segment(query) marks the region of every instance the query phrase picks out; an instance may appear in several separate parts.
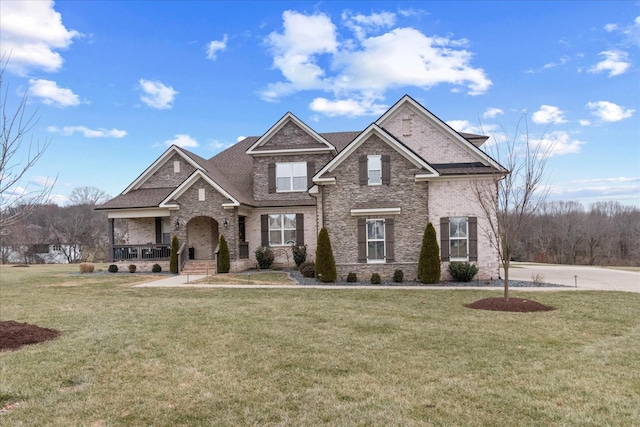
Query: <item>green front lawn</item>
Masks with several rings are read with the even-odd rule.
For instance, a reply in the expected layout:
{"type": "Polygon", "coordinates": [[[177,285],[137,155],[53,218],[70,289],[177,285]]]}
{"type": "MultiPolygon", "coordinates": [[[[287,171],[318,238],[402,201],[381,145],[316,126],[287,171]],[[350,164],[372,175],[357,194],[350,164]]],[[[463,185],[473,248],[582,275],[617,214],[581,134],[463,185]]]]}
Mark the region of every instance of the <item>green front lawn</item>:
{"type": "Polygon", "coordinates": [[[63,331],[59,339],[0,353],[0,405],[11,409],[0,412],[0,425],[164,426],[219,425],[442,425],[511,426],[518,425],[633,426],[640,418],[640,294],[605,292],[512,292],[513,296],[528,297],[557,309],[553,311],[523,314],[481,311],[464,308],[464,304],[501,293],[481,290],[282,289],[133,288],[129,285],[146,279],[140,275],[67,275],[78,266],[45,266],[18,268],[2,266],[0,270],[0,320],[17,320],[63,331]]]}

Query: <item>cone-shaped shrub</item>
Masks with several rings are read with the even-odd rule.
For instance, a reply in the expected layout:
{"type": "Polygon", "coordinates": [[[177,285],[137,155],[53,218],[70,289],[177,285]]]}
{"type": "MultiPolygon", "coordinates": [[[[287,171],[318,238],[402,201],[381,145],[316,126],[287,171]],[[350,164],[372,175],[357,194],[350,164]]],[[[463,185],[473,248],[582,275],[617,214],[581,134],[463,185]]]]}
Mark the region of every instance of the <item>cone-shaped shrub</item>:
{"type": "Polygon", "coordinates": [[[218,273],[228,273],[230,270],[230,257],[228,245],[223,235],[220,236],[218,259],[218,273]]]}
{"type": "Polygon", "coordinates": [[[178,273],[178,260],[179,242],[178,237],[174,235],[172,239],[171,245],[170,262],[170,271],[173,275],[178,273]]]}
{"type": "Polygon", "coordinates": [[[320,232],[318,238],[316,252],[316,269],[315,267],[316,278],[322,282],[335,282],[337,278],[337,274],[334,256],[332,250],[328,232],[324,226],[320,232]]]}
{"type": "Polygon", "coordinates": [[[429,222],[425,230],[423,237],[421,250],[418,267],[417,277],[422,283],[431,284],[437,283],[440,281],[441,273],[441,266],[439,248],[436,237],[436,233],[433,225],[429,222]]]}

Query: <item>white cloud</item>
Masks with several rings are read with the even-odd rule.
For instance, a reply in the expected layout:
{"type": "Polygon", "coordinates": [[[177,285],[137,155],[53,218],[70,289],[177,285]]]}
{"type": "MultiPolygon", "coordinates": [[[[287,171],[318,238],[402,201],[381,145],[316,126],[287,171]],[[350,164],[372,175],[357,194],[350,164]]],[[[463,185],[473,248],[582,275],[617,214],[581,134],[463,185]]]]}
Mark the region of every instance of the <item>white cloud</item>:
{"type": "Polygon", "coordinates": [[[534,123],[541,124],[546,124],[550,123],[557,124],[565,123],[566,121],[564,118],[564,112],[555,106],[546,105],[542,105],[539,110],[532,114],[532,119],[534,123]]]}
{"type": "Polygon", "coordinates": [[[335,99],[317,98],[312,104],[314,109],[330,115],[351,114],[360,114],[369,107],[370,114],[377,110],[377,102],[384,98],[384,93],[393,87],[413,86],[425,89],[441,84],[451,84],[455,90],[466,87],[467,94],[476,95],[486,92],[492,84],[482,68],[475,68],[470,65],[473,54],[464,48],[469,45],[466,39],[457,40],[449,37],[430,37],[413,28],[388,28],[395,24],[395,15],[390,13],[363,15],[343,14],[344,24],[355,33],[356,39],[338,39],[336,27],[327,15],[320,13],[307,15],[287,10],[283,15],[283,32],[272,32],[265,41],[273,58],[273,66],[282,73],[285,80],[269,84],[260,94],[264,100],[273,101],[296,92],[308,90],[319,90],[332,93],[335,99]]]}
{"type": "Polygon", "coordinates": [[[582,119],[578,121],[581,126],[587,126],[591,125],[591,121],[586,119],[582,119]]]}
{"type": "Polygon", "coordinates": [[[608,76],[611,77],[625,73],[631,64],[628,60],[628,55],[626,52],[618,50],[611,50],[598,53],[606,58],[588,70],[591,73],[599,73],[605,71],[609,72],[608,76]]]}
{"type": "Polygon", "coordinates": [[[544,65],[542,69],[549,69],[566,64],[568,61],[569,63],[569,57],[565,55],[566,56],[561,57],[558,61],[554,62],[550,62],[544,65]]]}
{"type": "Polygon", "coordinates": [[[175,145],[179,147],[197,147],[199,146],[198,142],[186,134],[178,134],[174,136],[174,139],[165,141],[165,145],[168,146],[175,145]]]}
{"type": "Polygon", "coordinates": [[[85,138],[122,138],[128,134],[125,130],[97,128],[99,129],[91,129],[85,126],[65,126],[61,128],[51,126],[46,129],[50,132],[59,133],[63,135],[68,136],[78,133],[82,134],[85,138]]]}
{"type": "Polygon", "coordinates": [[[572,139],[568,132],[562,131],[554,131],[540,139],[534,141],[530,141],[530,143],[539,147],[539,152],[542,154],[548,154],[550,157],[555,156],[559,156],[569,154],[575,154],[580,152],[585,142],[576,139],[572,139]]]}
{"type": "Polygon", "coordinates": [[[159,109],[170,109],[175,98],[178,93],[173,87],[167,86],[160,82],[142,79],[140,78],[139,83],[141,89],[144,93],[140,98],[148,107],[159,109]]]}
{"type": "Polygon", "coordinates": [[[69,89],[59,87],[56,82],[42,79],[30,79],[29,82],[30,86],[28,92],[29,96],[32,97],[39,98],[44,104],[62,107],[76,106],[80,104],[79,97],[69,89]]]}
{"type": "Polygon", "coordinates": [[[361,40],[365,38],[368,33],[378,31],[381,29],[391,27],[396,23],[396,15],[390,12],[372,13],[371,15],[353,14],[350,10],[345,10],[342,14],[342,19],[347,27],[353,32],[357,39],[361,40]]]}
{"type": "Polygon", "coordinates": [[[235,144],[216,140],[211,140],[208,144],[209,148],[215,151],[223,150],[228,148],[235,144]]]}
{"type": "Polygon", "coordinates": [[[20,75],[26,75],[30,69],[55,72],[62,68],[63,60],[58,50],[67,48],[80,33],[74,30],[69,30],[63,25],[61,14],[55,11],[53,1],[0,1],[0,41],[1,53],[11,56],[6,69],[20,75]]]}
{"type": "Polygon", "coordinates": [[[236,142],[239,142],[247,138],[245,137],[247,136],[239,136],[236,138],[236,142]]]}
{"type": "Polygon", "coordinates": [[[493,107],[489,107],[483,114],[482,117],[485,118],[494,118],[500,115],[504,114],[504,111],[501,109],[493,107]]]}
{"type": "Polygon", "coordinates": [[[354,117],[366,115],[381,115],[388,109],[388,105],[376,104],[371,99],[359,101],[355,99],[338,100],[332,101],[322,97],[313,99],[310,105],[311,110],[331,117],[334,116],[345,116],[354,117]]]}
{"type": "Polygon", "coordinates": [[[593,115],[606,122],[616,122],[632,116],[635,110],[631,109],[627,109],[614,103],[607,101],[599,101],[595,102],[590,102],[587,104],[587,108],[591,109],[593,115]]]}
{"type": "Polygon", "coordinates": [[[624,42],[640,47],[640,16],[637,16],[630,24],[624,25],[613,23],[608,24],[604,26],[605,31],[610,32],[616,32],[621,34],[625,38],[624,42]]]}
{"type": "Polygon", "coordinates": [[[458,132],[489,136],[489,139],[483,145],[487,147],[494,145],[498,142],[504,141],[506,137],[504,133],[498,132],[499,128],[498,126],[493,124],[481,125],[476,125],[466,120],[451,120],[446,122],[453,129],[458,132]]]}
{"type": "Polygon", "coordinates": [[[219,40],[214,40],[210,42],[207,47],[207,58],[211,60],[216,60],[218,52],[226,50],[228,38],[228,34],[224,34],[223,39],[218,41],[219,40]]]}

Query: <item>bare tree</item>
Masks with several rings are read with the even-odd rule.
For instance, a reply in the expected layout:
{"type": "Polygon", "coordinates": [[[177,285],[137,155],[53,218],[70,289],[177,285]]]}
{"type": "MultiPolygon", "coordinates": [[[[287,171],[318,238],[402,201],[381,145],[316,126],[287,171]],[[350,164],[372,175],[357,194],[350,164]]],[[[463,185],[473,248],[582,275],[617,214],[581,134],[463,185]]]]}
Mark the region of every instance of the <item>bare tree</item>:
{"type": "Polygon", "coordinates": [[[26,184],[22,185],[26,174],[42,157],[50,143],[48,140],[41,144],[30,139],[28,145],[24,144],[27,136],[37,122],[35,112],[29,115],[26,111],[27,98],[26,93],[14,109],[9,107],[8,100],[9,89],[5,81],[5,72],[8,61],[3,55],[0,59],[0,120],[2,120],[2,129],[0,135],[0,229],[20,221],[32,211],[35,206],[47,202],[56,179],[36,187],[26,184]]]}
{"type": "Polygon", "coordinates": [[[94,207],[107,201],[110,199],[110,196],[104,191],[93,186],[83,186],[74,188],[69,196],[69,203],[72,205],[90,205],[94,207]]]}
{"type": "Polygon", "coordinates": [[[496,249],[504,270],[504,300],[509,301],[509,269],[513,254],[522,237],[524,227],[538,210],[548,194],[545,169],[552,147],[530,139],[526,114],[517,123],[515,131],[512,137],[503,129],[504,137],[499,139],[494,137],[495,143],[489,146],[488,154],[506,168],[509,173],[496,172],[493,176],[493,185],[486,185],[486,182],[477,181],[475,187],[477,201],[487,220],[482,229],[496,249]]]}

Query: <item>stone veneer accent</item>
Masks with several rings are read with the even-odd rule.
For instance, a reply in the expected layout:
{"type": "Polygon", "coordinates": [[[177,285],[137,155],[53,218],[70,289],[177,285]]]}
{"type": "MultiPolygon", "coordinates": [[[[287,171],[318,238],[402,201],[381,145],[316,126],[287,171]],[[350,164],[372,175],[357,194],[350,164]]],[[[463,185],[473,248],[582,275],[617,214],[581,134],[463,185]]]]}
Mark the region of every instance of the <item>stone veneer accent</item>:
{"type": "Polygon", "coordinates": [[[423,115],[419,113],[409,106],[405,106],[392,116],[383,122],[382,126],[399,139],[429,163],[448,163],[475,162],[479,160],[471,154],[457,143],[453,141],[443,131],[427,121],[423,119],[423,115]],[[404,118],[410,118],[411,122],[411,135],[403,135],[402,122],[404,118]]]}
{"type": "MultiPolygon", "coordinates": [[[[307,260],[311,260],[315,259],[315,255],[318,231],[316,221],[316,206],[307,206],[305,207],[275,208],[262,208],[253,210],[250,215],[246,217],[246,238],[249,244],[249,255],[251,269],[257,267],[257,262],[255,256],[255,250],[261,246],[261,230],[260,217],[264,214],[304,214],[304,240],[307,247],[307,260]]],[[[295,266],[290,247],[272,247],[277,256],[274,262],[274,266],[287,266],[287,259],[281,249],[287,250],[289,254],[289,263],[291,267],[295,266]]]]}
{"type": "Polygon", "coordinates": [[[186,162],[184,158],[177,154],[175,154],[163,164],[160,166],[158,170],[141,185],[140,188],[169,188],[178,186],[195,171],[195,168],[190,164],[186,162]],[[173,165],[174,161],[180,161],[180,172],[175,173],[173,165]]]}
{"type": "Polygon", "coordinates": [[[299,192],[269,193],[268,188],[268,167],[269,163],[289,162],[304,162],[315,161],[315,174],[332,158],[330,154],[296,154],[294,155],[260,156],[254,156],[253,162],[254,168],[254,178],[253,182],[254,190],[254,200],[259,201],[306,201],[310,200],[315,201],[315,199],[306,192],[299,192]]]}
{"type": "Polygon", "coordinates": [[[385,277],[390,277],[396,269],[403,269],[406,279],[415,278],[423,233],[428,221],[428,206],[429,184],[425,182],[415,182],[414,177],[421,170],[374,134],[359,147],[333,171],[337,184],[323,186],[322,192],[324,219],[324,225],[329,232],[339,277],[345,277],[350,272],[356,272],[362,280],[367,280],[374,271],[385,277]],[[350,214],[350,209],[362,207],[401,208],[401,213],[397,215],[372,215],[365,218],[394,218],[395,239],[395,262],[386,264],[370,264],[358,263],[358,253],[357,218],[350,214]],[[369,186],[359,184],[358,161],[360,155],[390,155],[391,180],[389,185],[369,186]]]}

